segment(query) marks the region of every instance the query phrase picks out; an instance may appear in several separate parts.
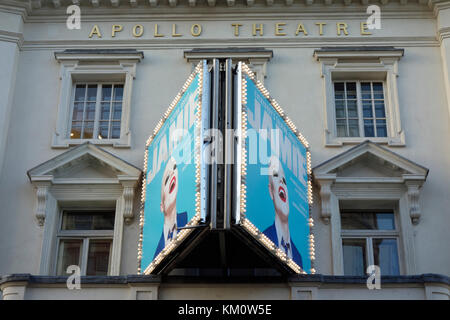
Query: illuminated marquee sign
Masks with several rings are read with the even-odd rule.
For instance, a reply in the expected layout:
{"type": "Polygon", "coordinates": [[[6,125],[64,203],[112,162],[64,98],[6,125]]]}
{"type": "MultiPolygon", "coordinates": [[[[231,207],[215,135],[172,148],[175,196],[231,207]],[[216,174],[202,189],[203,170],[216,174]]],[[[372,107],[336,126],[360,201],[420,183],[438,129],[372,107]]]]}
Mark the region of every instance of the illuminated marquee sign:
{"type": "Polygon", "coordinates": [[[307,142],[278,104],[260,82],[256,82],[254,73],[242,62],[238,69],[238,77],[239,99],[237,107],[239,134],[241,142],[237,150],[237,164],[241,169],[237,177],[237,186],[240,190],[238,197],[239,204],[236,214],[236,221],[243,227],[257,240],[291,268],[295,273],[314,273],[314,237],[311,231],[313,224],[310,211],[312,201],[311,168],[310,153],[307,142]]]}
{"type": "Polygon", "coordinates": [[[191,231],[190,227],[197,225],[205,213],[204,206],[205,191],[202,183],[205,173],[201,165],[201,148],[200,137],[204,128],[203,122],[207,122],[208,94],[204,92],[208,79],[204,62],[198,65],[188,79],[180,92],[173,101],[147,141],[145,152],[141,215],[140,216],[140,235],[138,251],[138,272],[148,274],[172,251],[181,243],[191,231]]]}
{"type": "Polygon", "coordinates": [[[220,62],[215,58],[209,71],[205,60],[198,65],[170,106],[146,143],[138,257],[138,272],[145,274],[163,272],[176,265],[180,253],[193,247],[194,240],[212,230],[236,235],[247,243],[249,249],[270,260],[281,269],[290,273],[314,273],[314,237],[312,233],[313,221],[310,212],[312,197],[310,152],[307,142],[281,108],[246,65],[240,62],[233,72],[230,59],[220,62]],[[223,133],[234,132],[235,139],[223,139],[223,133]],[[224,159],[234,159],[226,166],[220,169],[224,159]],[[223,153],[225,158],[218,156],[223,153]]]}

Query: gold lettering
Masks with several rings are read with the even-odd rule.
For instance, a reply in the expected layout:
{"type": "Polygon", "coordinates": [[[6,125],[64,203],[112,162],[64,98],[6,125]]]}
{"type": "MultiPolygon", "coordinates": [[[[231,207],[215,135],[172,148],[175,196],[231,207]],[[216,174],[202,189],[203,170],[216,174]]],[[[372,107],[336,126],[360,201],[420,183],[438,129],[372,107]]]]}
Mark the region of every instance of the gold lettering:
{"type": "Polygon", "coordinates": [[[361,34],[362,35],[372,35],[372,33],[367,31],[368,27],[367,28],[367,23],[365,22],[361,22],[360,26],[361,34]]]}
{"type": "Polygon", "coordinates": [[[263,36],[263,24],[259,24],[259,27],[256,27],[256,24],[253,24],[253,27],[252,32],[253,36],[256,36],[256,32],[259,31],[260,36],[263,36]]]}
{"type": "Polygon", "coordinates": [[[201,35],[202,31],[202,26],[199,24],[193,24],[191,27],[191,32],[192,36],[197,37],[201,35]]]}
{"type": "Polygon", "coordinates": [[[234,26],[234,34],[235,36],[239,36],[239,27],[243,25],[238,23],[233,23],[230,25],[234,26]]]}
{"type": "Polygon", "coordinates": [[[143,35],[144,31],[144,27],[141,25],[135,25],[132,30],[133,36],[136,37],[141,37],[143,35]],[[140,29],[139,30],[139,31],[136,30],[140,29]]]}
{"type": "Polygon", "coordinates": [[[342,33],[343,30],[344,32],[344,34],[347,35],[349,34],[347,30],[348,25],[347,24],[347,23],[342,22],[338,22],[337,25],[337,34],[339,37],[342,33]]]}
{"type": "Polygon", "coordinates": [[[283,32],[284,31],[283,26],[287,25],[285,24],[287,23],[276,23],[275,28],[275,35],[278,36],[285,36],[286,34],[287,33],[283,32]]]}
{"type": "Polygon", "coordinates": [[[323,22],[316,22],[318,23],[314,23],[319,26],[319,34],[321,37],[324,33],[323,30],[323,26],[327,24],[323,22]]]}
{"type": "Polygon", "coordinates": [[[93,38],[91,37],[95,34],[99,37],[97,38],[102,38],[102,36],[99,28],[98,25],[94,25],[89,35],[89,38],[93,38]]]}
{"type": "Polygon", "coordinates": [[[115,37],[117,31],[118,32],[119,32],[123,30],[123,26],[121,25],[113,25],[112,28],[112,37],[115,37]]]}
{"type": "Polygon", "coordinates": [[[176,30],[176,24],[172,24],[172,37],[181,37],[182,35],[183,34],[178,34],[176,30]]]}
{"type": "Polygon", "coordinates": [[[301,23],[299,23],[297,27],[297,29],[295,33],[295,35],[297,35],[301,32],[303,32],[305,36],[309,34],[308,33],[305,28],[303,24],[301,23]]]}
{"type": "Polygon", "coordinates": [[[163,34],[159,34],[158,31],[158,24],[155,24],[154,31],[154,37],[164,37],[164,36],[163,34]]]}

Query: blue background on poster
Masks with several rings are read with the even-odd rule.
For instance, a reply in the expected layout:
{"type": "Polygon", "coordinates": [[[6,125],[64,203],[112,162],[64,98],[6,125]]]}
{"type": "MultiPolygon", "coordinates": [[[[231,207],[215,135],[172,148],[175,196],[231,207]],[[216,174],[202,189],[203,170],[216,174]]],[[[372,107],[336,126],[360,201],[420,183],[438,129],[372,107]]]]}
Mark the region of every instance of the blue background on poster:
{"type": "MultiPolygon", "coordinates": [[[[299,160],[300,174],[296,176],[293,171],[288,168],[286,161],[282,162],[282,157],[279,157],[286,176],[289,199],[289,227],[291,239],[294,243],[302,257],[304,271],[310,274],[311,262],[309,256],[309,208],[308,201],[306,149],[266,98],[262,95],[253,82],[246,75],[247,85],[247,109],[248,113],[247,130],[263,128],[264,113],[266,113],[266,123],[270,123],[273,128],[279,128],[282,135],[281,139],[288,138],[292,145],[292,155],[296,147],[301,155],[301,162],[299,160]],[[256,115],[260,109],[260,118],[256,115]]],[[[264,168],[268,168],[268,158],[272,155],[270,140],[266,139],[267,152],[262,151],[267,157],[260,157],[260,142],[261,136],[257,130],[258,143],[251,143],[254,139],[250,132],[246,140],[247,152],[247,194],[246,217],[262,232],[274,223],[275,211],[268,187],[269,181],[269,176],[261,173],[261,168],[265,174],[264,168]]]]}
{"type": "Polygon", "coordinates": [[[198,75],[197,75],[181,98],[160,130],[148,147],[147,179],[152,176],[150,172],[155,173],[151,182],[146,184],[146,197],[144,207],[144,221],[142,251],[141,269],[142,273],[152,261],[163,230],[164,218],[160,208],[161,198],[161,182],[166,163],[172,155],[177,163],[178,175],[177,213],[187,212],[187,219],[188,223],[195,215],[195,203],[196,195],[194,147],[195,137],[195,113],[199,98],[198,75]],[[164,160],[158,169],[158,160],[154,153],[156,148],[156,155],[162,154],[165,152],[160,152],[162,144],[166,143],[169,152],[169,135],[171,126],[176,125],[179,120],[178,124],[183,124],[183,128],[188,130],[189,135],[184,135],[181,140],[173,150],[171,154],[161,155],[164,160]],[[186,147],[191,151],[189,154],[182,154],[186,147]],[[190,158],[190,164],[180,160],[190,158]],[[155,166],[156,172],[152,171],[155,166]]]}

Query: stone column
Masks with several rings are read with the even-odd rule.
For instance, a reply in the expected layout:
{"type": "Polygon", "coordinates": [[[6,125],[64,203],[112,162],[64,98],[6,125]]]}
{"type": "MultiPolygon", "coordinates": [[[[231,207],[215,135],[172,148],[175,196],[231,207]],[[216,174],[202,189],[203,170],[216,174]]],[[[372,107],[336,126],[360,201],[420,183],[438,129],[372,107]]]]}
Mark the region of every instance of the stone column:
{"type": "Polygon", "coordinates": [[[13,99],[15,87],[16,77],[20,46],[23,40],[23,27],[22,12],[20,8],[5,6],[0,7],[0,61],[0,122],[0,176],[1,176],[6,149],[11,110],[13,105],[13,99]]]}
{"type": "Polygon", "coordinates": [[[435,11],[437,14],[437,35],[441,45],[441,51],[443,68],[445,89],[446,90],[447,104],[450,117],[450,1],[441,1],[435,4],[435,11]]]}

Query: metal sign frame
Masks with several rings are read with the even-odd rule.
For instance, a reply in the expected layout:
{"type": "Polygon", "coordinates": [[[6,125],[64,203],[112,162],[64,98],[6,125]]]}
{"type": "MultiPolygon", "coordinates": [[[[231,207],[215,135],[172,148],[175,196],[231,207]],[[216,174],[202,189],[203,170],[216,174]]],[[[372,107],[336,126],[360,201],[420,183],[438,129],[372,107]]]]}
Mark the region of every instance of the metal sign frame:
{"type": "Polygon", "coordinates": [[[138,255],[138,274],[150,274],[168,256],[182,243],[200,222],[205,220],[207,215],[208,197],[208,190],[209,172],[206,166],[202,160],[204,156],[204,145],[203,138],[205,130],[209,127],[209,99],[210,95],[209,90],[209,75],[206,61],[201,61],[195,68],[164,114],[163,118],[159,121],[152,134],[148,139],[145,146],[144,169],[144,173],[142,183],[142,189],[139,230],[138,255]],[[199,97],[195,112],[196,116],[194,124],[194,150],[196,186],[195,205],[195,215],[183,228],[179,228],[177,236],[166,246],[161,251],[148,266],[142,267],[143,243],[143,236],[145,221],[144,211],[146,196],[146,186],[149,154],[148,153],[148,148],[185,93],[193,82],[198,74],[198,90],[199,97]]]}
{"type": "Polygon", "coordinates": [[[248,219],[246,217],[246,207],[247,185],[246,181],[247,173],[247,153],[245,140],[247,136],[247,122],[248,116],[246,107],[247,105],[247,77],[254,83],[257,89],[265,98],[279,115],[287,126],[306,149],[307,171],[307,187],[308,193],[307,197],[309,217],[308,221],[309,227],[309,233],[308,237],[309,247],[309,256],[311,263],[310,273],[315,274],[314,264],[315,256],[313,226],[313,220],[311,210],[313,201],[312,190],[311,159],[311,154],[309,148],[309,144],[280,106],[270,95],[268,91],[261,82],[256,80],[256,76],[245,63],[239,62],[237,70],[237,91],[235,117],[235,127],[237,139],[235,146],[236,157],[235,180],[235,195],[234,195],[236,206],[234,210],[234,219],[237,225],[241,226],[255,239],[272,253],[276,257],[290,267],[290,269],[296,273],[306,274],[306,272],[280,249],[248,219]]]}

